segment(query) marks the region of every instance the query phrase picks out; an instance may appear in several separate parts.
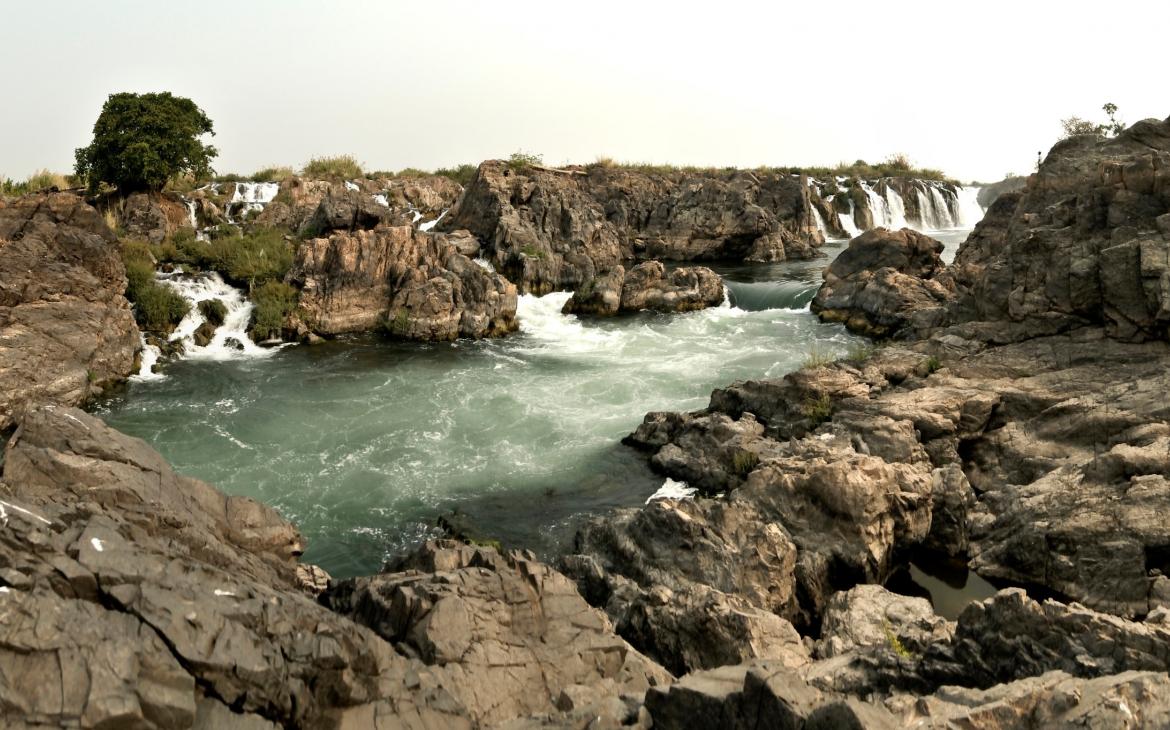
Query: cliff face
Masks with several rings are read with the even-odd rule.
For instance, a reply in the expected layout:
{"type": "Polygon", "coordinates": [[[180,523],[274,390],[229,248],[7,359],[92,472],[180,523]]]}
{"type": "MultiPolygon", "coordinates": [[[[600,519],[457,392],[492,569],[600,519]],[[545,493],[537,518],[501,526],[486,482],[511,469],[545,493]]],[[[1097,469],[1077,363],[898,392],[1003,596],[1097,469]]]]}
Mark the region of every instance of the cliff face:
{"type": "Polygon", "coordinates": [[[127,281],[116,241],[98,213],[77,196],[65,193],[27,195],[0,205],[0,430],[12,425],[17,411],[27,403],[80,404],[107,384],[126,378],[132,371],[140,337],[128,303],[123,296],[127,281]]]}

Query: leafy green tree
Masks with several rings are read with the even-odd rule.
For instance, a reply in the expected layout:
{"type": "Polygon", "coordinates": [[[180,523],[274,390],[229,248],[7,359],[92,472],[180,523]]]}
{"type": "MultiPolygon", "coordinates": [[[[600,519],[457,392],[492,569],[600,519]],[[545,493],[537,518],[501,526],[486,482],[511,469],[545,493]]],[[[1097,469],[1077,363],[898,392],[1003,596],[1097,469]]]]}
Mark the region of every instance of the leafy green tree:
{"type": "Polygon", "coordinates": [[[102,183],[113,184],[123,195],[135,192],[161,190],[169,180],[183,173],[202,178],[212,175],[211,161],[218,153],[216,148],[201,141],[203,135],[214,135],[212,121],[189,99],[164,93],[121,93],[109,95],[94,126],[94,137],[90,145],[76,150],[76,173],[95,193],[102,183]]]}

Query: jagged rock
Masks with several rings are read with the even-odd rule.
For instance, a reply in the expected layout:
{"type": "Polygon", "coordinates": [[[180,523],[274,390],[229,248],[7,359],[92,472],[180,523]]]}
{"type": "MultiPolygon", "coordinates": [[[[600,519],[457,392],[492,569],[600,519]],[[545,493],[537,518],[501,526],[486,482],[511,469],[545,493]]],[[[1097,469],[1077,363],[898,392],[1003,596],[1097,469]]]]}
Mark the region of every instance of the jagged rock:
{"type": "Polygon", "coordinates": [[[1026,186],[1027,176],[1009,175],[1008,177],[993,183],[981,186],[977,195],[977,201],[985,210],[991,207],[999,197],[1005,194],[1020,191],[1026,186]]]}
{"type": "Polygon", "coordinates": [[[123,294],[126,286],[125,274],[114,237],[98,213],[78,196],[66,193],[29,195],[0,205],[0,431],[13,425],[16,413],[29,403],[81,404],[109,383],[120,381],[132,373],[140,335],[123,294]]]}
{"type": "Polygon", "coordinates": [[[908,227],[896,232],[877,227],[853,239],[846,250],[839,255],[825,272],[824,282],[811,303],[811,308],[822,320],[843,322],[852,331],[874,337],[888,337],[896,334],[909,323],[911,314],[943,306],[954,294],[954,285],[945,274],[940,256],[943,244],[908,227]]]}
{"type": "Polygon", "coordinates": [[[410,226],[385,226],[369,231],[339,232],[329,237],[306,240],[298,247],[292,279],[302,286],[299,314],[311,330],[322,336],[384,328],[396,336],[425,340],[448,340],[462,337],[498,336],[516,329],[517,289],[502,277],[480,266],[456,250],[446,234],[423,233],[410,226]]]}
{"type": "Polygon", "coordinates": [[[457,207],[440,224],[444,230],[468,229],[480,240],[490,261],[525,293],[544,293],[560,289],[572,290],[628,261],[654,259],[684,261],[724,259],[781,260],[787,257],[815,255],[815,248],[823,239],[808,214],[808,188],[798,177],[774,173],[647,173],[623,168],[598,166],[560,171],[543,168],[513,169],[501,161],[484,161],[457,207]]]}
{"type": "Polygon", "coordinates": [[[994,206],[996,214],[973,233],[974,244],[962,247],[954,266],[962,294],[951,313],[953,321],[992,321],[1015,325],[1015,338],[1060,331],[1090,323],[1103,325],[1110,337],[1133,341],[1166,339],[1170,316],[1170,278],[1164,275],[1170,242],[1157,220],[1170,211],[1170,120],[1138,122],[1113,139],[1099,140],[1082,135],[1057,143],[1020,193],[1002,195],[994,206]]]}
{"type": "Polygon", "coordinates": [[[1099,677],[1134,670],[1165,671],[1170,664],[1170,627],[1161,624],[1136,622],[1096,612],[1074,603],[1067,605],[1050,600],[1040,603],[1030,599],[1022,589],[1008,589],[985,601],[970,605],[960,617],[954,640],[956,659],[963,664],[969,683],[976,686],[986,686],[1058,670],[1080,677],[1099,677]]]}
{"type": "Polygon", "coordinates": [[[120,203],[118,215],[120,225],[128,236],[146,239],[152,243],[159,243],[183,227],[190,227],[189,213],[181,202],[161,193],[134,193],[120,203]]]}
{"type": "Polygon", "coordinates": [[[395,565],[396,573],[342,581],[322,598],[328,606],[374,629],[380,635],[428,664],[446,667],[458,681],[453,694],[481,722],[492,723],[532,714],[571,709],[609,695],[636,692],[671,681],[671,675],[613,635],[605,615],[587,605],[567,578],[530,557],[515,553],[502,555],[494,550],[449,541],[427,542],[416,556],[395,565]]]}
{"type": "Polygon", "coordinates": [[[877,648],[890,649],[899,654],[920,654],[937,644],[949,642],[954,634],[955,625],[936,615],[928,600],[894,594],[877,585],[868,584],[835,594],[827,604],[823,617],[821,637],[815,651],[820,658],[829,658],[853,652],[877,648]]]}
{"type": "Polygon", "coordinates": [[[900,712],[902,722],[913,727],[928,728],[976,727],[991,730],[1023,730],[1027,728],[1087,727],[1104,729],[1153,728],[1170,726],[1170,680],[1164,672],[1127,672],[1112,676],[1088,680],[1074,678],[1062,672],[1051,672],[1038,677],[1024,679],[985,690],[946,687],[926,698],[898,697],[886,703],[889,708],[900,712]]]}

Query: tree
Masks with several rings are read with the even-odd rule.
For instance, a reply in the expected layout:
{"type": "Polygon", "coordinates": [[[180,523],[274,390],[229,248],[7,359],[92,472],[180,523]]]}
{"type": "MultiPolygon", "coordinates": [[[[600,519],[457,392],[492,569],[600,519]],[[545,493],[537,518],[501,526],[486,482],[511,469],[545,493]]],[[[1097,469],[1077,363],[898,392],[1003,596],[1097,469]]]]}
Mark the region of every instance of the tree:
{"type": "Polygon", "coordinates": [[[135,192],[161,190],[170,179],[187,172],[199,178],[212,175],[211,161],[218,153],[215,147],[201,143],[202,135],[214,135],[212,121],[189,99],[163,92],[142,94],[122,93],[109,95],[93,128],[94,137],[90,145],[76,150],[76,174],[87,183],[91,192],[96,192],[102,183],[112,184],[124,195],[135,192]]]}
{"type": "Polygon", "coordinates": [[[1102,108],[1108,117],[1108,122],[1103,124],[1097,124],[1079,117],[1075,116],[1062,120],[1063,134],[1060,139],[1066,139],[1074,136],[1089,135],[1101,138],[1119,135],[1127,126],[1122,122],[1117,121],[1116,116],[1119,107],[1112,103],[1105,103],[1102,108]]]}

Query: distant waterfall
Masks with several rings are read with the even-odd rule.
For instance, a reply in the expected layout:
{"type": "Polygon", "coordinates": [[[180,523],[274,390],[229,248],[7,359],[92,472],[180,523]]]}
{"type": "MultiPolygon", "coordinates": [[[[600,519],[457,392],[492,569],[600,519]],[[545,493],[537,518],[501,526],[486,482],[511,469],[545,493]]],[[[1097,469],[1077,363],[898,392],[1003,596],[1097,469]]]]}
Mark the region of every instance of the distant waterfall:
{"type": "Polygon", "coordinates": [[[264,207],[274,199],[278,193],[280,188],[279,183],[271,182],[237,182],[232,197],[227,206],[226,211],[227,219],[231,222],[231,210],[238,209],[243,214],[262,211],[264,207]]]}
{"type": "Polygon", "coordinates": [[[818,208],[814,205],[810,205],[811,212],[814,220],[815,225],[818,231],[825,235],[828,235],[827,227],[823,217],[818,208]]]}

